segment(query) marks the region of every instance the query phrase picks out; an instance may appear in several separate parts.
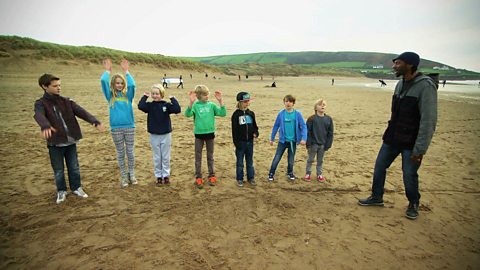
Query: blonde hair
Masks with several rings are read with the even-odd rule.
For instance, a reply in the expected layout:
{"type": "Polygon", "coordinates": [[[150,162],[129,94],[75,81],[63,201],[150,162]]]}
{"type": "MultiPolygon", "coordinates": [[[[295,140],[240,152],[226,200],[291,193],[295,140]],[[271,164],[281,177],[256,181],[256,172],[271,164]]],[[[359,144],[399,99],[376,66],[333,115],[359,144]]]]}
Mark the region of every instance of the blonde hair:
{"type": "Polygon", "coordinates": [[[207,86],[203,85],[197,85],[195,88],[195,92],[197,99],[200,99],[201,96],[206,95],[208,96],[210,93],[210,92],[207,86]]]}
{"type": "Polygon", "coordinates": [[[163,99],[165,96],[165,94],[166,92],[164,88],[161,84],[155,84],[151,87],[152,93],[154,89],[158,89],[160,95],[163,99]]]}
{"type": "MultiPolygon", "coordinates": [[[[116,74],[112,76],[110,84],[111,98],[110,102],[112,107],[114,106],[115,101],[117,97],[117,91],[115,87],[115,82],[117,78],[119,78],[124,82],[124,86],[121,92],[124,97],[126,97],[127,87],[127,82],[124,76],[120,74],[116,74]]],[[[127,102],[128,104],[128,100],[127,98],[127,102]]]]}
{"type": "Polygon", "coordinates": [[[317,100],[314,105],[314,110],[316,113],[316,108],[317,106],[322,104],[322,103],[326,104],[326,101],[322,98],[321,98],[317,100]]]}

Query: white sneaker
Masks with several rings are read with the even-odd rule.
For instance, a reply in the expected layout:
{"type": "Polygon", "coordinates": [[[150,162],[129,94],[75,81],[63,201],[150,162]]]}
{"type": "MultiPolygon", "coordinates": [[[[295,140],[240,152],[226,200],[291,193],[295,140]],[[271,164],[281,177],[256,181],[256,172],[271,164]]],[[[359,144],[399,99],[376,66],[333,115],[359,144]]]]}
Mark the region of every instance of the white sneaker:
{"type": "Polygon", "coordinates": [[[137,185],[138,183],[138,182],[135,176],[131,177],[130,176],[130,180],[129,178],[131,184],[133,185],[137,185]]]}
{"type": "Polygon", "coordinates": [[[120,186],[121,188],[125,188],[128,187],[129,183],[128,178],[127,176],[121,176],[120,179],[120,186]]]}
{"type": "Polygon", "coordinates": [[[66,200],[66,198],[67,192],[65,191],[59,191],[58,190],[57,195],[56,203],[59,204],[64,201],[66,200]]]}
{"type": "Polygon", "coordinates": [[[89,196],[83,191],[82,187],[79,187],[77,190],[73,191],[73,195],[74,194],[78,196],[83,198],[87,198],[89,196]]]}

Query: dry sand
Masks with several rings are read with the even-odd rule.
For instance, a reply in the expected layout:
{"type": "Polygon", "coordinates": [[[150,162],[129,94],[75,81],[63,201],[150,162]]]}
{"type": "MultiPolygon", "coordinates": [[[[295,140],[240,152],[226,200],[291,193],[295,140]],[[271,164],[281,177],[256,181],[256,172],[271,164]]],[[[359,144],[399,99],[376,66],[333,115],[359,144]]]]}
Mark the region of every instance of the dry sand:
{"type": "MultiPolygon", "coordinates": [[[[330,85],[331,78],[276,78],[278,88],[266,88],[272,78],[251,76],[248,80],[210,73],[207,81],[201,73],[193,73],[193,82],[188,75],[191,71],[174,71],[135,66],[130,69],[137,82],[136,104],[143,93],[166,72],[168,77],[183,74],[186,89],[169,88],[167,93],[175,95],[184,109],[188,102],[187,92],[197,84],[206,84],[210,89],[223,91],[228,117],[217,119],[217,136],[215,142],[215,167],[219,182],[217,186],[198,190],[193,187],[194,174],[192,120],[181,115],[173,116],[172,183],[169,187],[157,187],[154,183],[152,157],[146,125],[146,115],[135,108],[136,130],[135,155],[138,186],[119,189],[116,155],[110,132],[100,133],[85,122],[81,123],[84,138],[78,145],[83,187],[90,196],[85,200],[69,194],[65,203],[55,205],[56,192],[46,146],[33,119],[33,102],[43,94],[36,80],[44,72],[52,72],[62,78],[62,94],[71,97],[108,126],[108,110],[98,82],[103,67],[90,64],[78,65],[50,62],[33,63],[27,61],[2,59],[0,71],[0,162],[1,170],[0,205],[0,269],[406,269],[480,269],[480,153],[480,103],[462,102],[440,99],[437,131],[419,172],[422,198],[419,219],[412,221],[404,218],[407,203],[401,178],[400,157],[392,166],[387,178],[384,208],[357,207],[357,199],[369,195],[374,162],[389,115],[391,92],[348,86],[352,83],[367,80],[362,78],[336,78],[334,87],[330,85]],[[327,113],[334,117],[335,137],[332,149],[324,157],[324,174],[329,180],[325,183],[297,181],[292,184],[286,178],[286,155],[278,166],[275,183],[268,183],[266,177],[276,148],[267,144],[276,113],[283,108],[282,97],[290,92],[297,97],[296,107],[306,117],[312,113],[314,101],[321,96],[328,101],[327,113]],[[235,96],[238,90],[247,90],[255,98],[250,107],[256,113],[261,135],[256,142],[254,158],[257,186],[238,188],[235,184],[235,157],[231,136],[230,117],[235,107],[235,96]]],[[[303,177],[307,155],[303,147],[298,147],[294,172],[303,177]]],[[[203,172],[207,169],[204,157],[203,172]]]]}

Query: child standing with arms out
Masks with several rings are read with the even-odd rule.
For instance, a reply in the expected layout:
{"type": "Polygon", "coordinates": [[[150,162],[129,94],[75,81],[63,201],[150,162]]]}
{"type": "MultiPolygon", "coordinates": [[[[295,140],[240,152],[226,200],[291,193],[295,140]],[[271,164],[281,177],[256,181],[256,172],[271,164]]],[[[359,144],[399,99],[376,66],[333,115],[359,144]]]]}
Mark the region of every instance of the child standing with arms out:
{"type": "Polygon", "coordinates": [[[81,131],[76,116],[88,122],[96,127],[99,131],[103,132],[105,127],[93,116],[73,101],[68,98],[60,96],[61,88],[61,83],[60,78],[50,74],[44,74],[39,79],[39,85],[44,91],[44,96],[36,101],[34,107],[34,118],[40,127],[42,136],[46,139],[52,168],[54,172],[55,183],[57,188],[57,196],[56,203],[58,204],[66,200],[67,188],[64,173],[64,159],[67,166],[70,190],[76,195],[87,199],[88,195],[82,189],[76,144],[82,137],[81,131]]]}
{"type": "Polygon", "coordinates": [[[209,96],[209,89],[204,85],[199,85],[195,87],[195,91],[190,91],[189,95],[190,103],[188,107],[185,111],[185,116],[194,118],[195,150],[195,184],[198,188],[202,188],[203,184],[201,165],[203,144],[206,144],[208,172],[209,174],[208,179],[209,185],[214,186],[217,180],[214,171],[214,156],[215,120],[215,116],[226,117],[226,109],[220,91],[215,91],[215,98],[219,101],[220,107],[208,100],[209,96]]]}
{"type": "Polygon", "coordinates": [[[125,74],[125,78],[122,74],[116,74],[109,78],[112,71],[112,62],[109,58],[102,62],[106,70],[101,77],[101,83],[102,91],[109,105],[110,124],[112,136],[116,149],[118,162],[121,174],[120,181],[121,188],[127,187],[130,183],[134,185],[138,183],[135,177],[134,168],[134,140],[135,128],[133,110],[132,104],[135,93],[135,82],[129,71],[129,64],[127,60],[121,61],[121,66],[125,74]],[[128,160],[128,173],[125,165],[125,148],[128,160]]]}
{"type": "Polygon", "coordinates": [[[270,182],[274,180],[274,175],[279,162],[281,159],[286,149],[288,149],[288,161],[287,174],[290,180],[295,181],[296,177],[293,170],[296,147],[297,144],[305,145],[307,138],[307,128],[301,112],[294,109],[296,99],[291,95],[286,95],[283,100],[285,108],[280,111],[275,121],[271,134],[270,145],[274,145],[273,144],[277,131],[279,131],[279,140],[276,152],[270,168],[268,179],[270,182]]]}
{"type": "Polygon", "coordinates": [[[164,100],[165,94],[165,90],[161,84],[154,84],[151,89],[151,93],[145,92],[138,105],[138,108],[142,111],[148,114],[147,119],[147,129],[150,134],[150,141],[153,153],[154,170],[154,174],[157,180],[157,184],[170,184],[170,162],[171,144],[172,140],[171,136],[172,128],[170,114],[174,113],[176,114],[181,112],[181,108],[175,97],[171,96],[169,98],[171,103],[164,100]],[[153,102],[147,102],[148,96],[152,96],[153,102]]]}
{"type": "Polygon", "coordinates": [[[235,147],[236,161],[236,178],[238,187],[243,187],[244,177],[244,173],[243,169],[244,165],[244,158],[246,162],[247,180],[253,187],[257,184],[254,179],[255,173],[253,163],[253,154],[254,138],[258,138],[259,134],[254,112],[248,109],[250,101],[250,95],[246,92],[239,92],[236,97],[237,103],[237,110],[233,113],[231,118],[232,126],[232,136],[235,147]]]}
{"type": "Polygon", "coordinates": [[[332,118],[325,114],[327,104],[325,100],[319,99],[314,105],[315,114],[311,116],[307,119],[307,130],[308,128],[307,144],[308,158],[306,166],[306,174],[304,178],[305,181],[311,181],[311,168],[316,155],[317,160],[316,169],[317,180],[321,182],[326,180],[322,173],[322,169],[324,152],[331,148],[333,141],[333,135],[334,127],[332,118]]]}

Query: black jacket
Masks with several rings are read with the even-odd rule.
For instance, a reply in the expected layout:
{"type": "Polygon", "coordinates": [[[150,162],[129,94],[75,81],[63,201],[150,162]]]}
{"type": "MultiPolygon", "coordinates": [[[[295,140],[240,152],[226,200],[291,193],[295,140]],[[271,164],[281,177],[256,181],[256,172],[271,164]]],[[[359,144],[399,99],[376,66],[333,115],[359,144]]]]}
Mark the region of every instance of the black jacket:
{"type": "Polygon", "coordinates": [[[253,140],[254,136],[259,137],[258,127],[256,121],[254,112],[248,109],[245,111],[238,109],[232,114],[231,120],[232,124],[232,136],[235,147],[241,141],[249,141],[253,140]]]}

